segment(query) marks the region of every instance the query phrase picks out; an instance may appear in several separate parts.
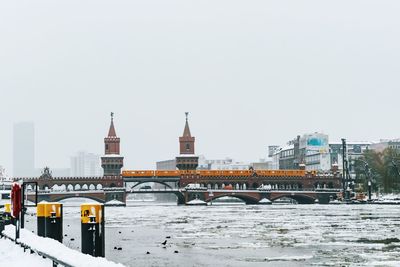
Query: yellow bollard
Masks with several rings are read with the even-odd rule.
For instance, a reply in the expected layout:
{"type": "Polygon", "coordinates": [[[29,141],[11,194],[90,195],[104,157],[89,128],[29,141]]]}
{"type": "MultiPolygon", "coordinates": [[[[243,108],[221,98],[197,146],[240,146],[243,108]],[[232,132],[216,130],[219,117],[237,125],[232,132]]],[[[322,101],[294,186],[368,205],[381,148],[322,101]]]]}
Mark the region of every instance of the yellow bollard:
{"type": "Polygon", "coordinates": [[[4,206],[5,211],[4,211],[3,215],[4,225],[8,225],[13,223],[13,221],[11,215],[11,203],[6,203],[4,206]]]}
{"type": "Polygon", "coordinates": [[[61,203],[53,202],[47,203],[37,203],[37,233],[39,236],[52,238],[62,243],[63,235],[63,221],[62,219],[63,207],[61,203]]]}
{"type": "Polygon", "coordinates": [[[104,208],[104,204],[81,204],[81,241],[82,253],[88,254],[97,257],[105,257],[105,237],[104,208]]]}

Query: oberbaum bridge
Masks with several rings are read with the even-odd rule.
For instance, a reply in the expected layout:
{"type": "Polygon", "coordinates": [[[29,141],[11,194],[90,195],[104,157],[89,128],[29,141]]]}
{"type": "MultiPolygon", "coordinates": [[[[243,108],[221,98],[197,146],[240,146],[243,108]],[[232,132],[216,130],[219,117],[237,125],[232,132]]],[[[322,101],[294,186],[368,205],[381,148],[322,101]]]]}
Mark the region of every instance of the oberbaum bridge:
{"type": "MultiPolygon", "coordinates": [[[[339,171],[337,165],[333,166],[331,171],[327,173],[322,173],[315,171],[306,171],[303,164],[298,170],[197,170],[199,157],[195,155],[195,137],[191,135],[188,120],[188,113],[186,113],[186,121],[183,134],[179,139],[180,155],[176,157],[176,164],[177,170],[122,170],[124,157],[120,155],[120,139],[116,133],[112,114],[108,135],[104,140],[105,155],[101,159],[101,163],[104,173],[102,177],[52,177],[49,168],[45,168],[40,177],[15,177],[14,181],[36,182],[38,187],[38,201],[59,201],[70,198],[87,198],[103,203],[121,203],[126,204],[127,194],[153,193],[158,194],[176,194],[178,205],[187,204],[196,199],[209,202],[222,197],[233,197],[241,200],[248,204],[259,204],[283,198],[290,198],[296,200],[299,204],[328,203],[330,199],[335,198],[342,190],[342,175],[339,171]],[[152,183],[164,185],[159,189],[144,187],[144,183],[152,183]]],[[[35,189],[29,184],[27,197],[31,201],[35,201],[35,194],[28,192],[35,189]]]]}

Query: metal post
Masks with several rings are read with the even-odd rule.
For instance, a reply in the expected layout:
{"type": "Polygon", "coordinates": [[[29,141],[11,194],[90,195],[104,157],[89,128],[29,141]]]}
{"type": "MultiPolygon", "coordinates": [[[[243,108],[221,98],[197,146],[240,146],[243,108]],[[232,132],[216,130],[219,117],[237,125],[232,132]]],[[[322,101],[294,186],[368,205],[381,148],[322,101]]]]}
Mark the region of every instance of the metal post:
{"type": "Polygon", "coordinates": [[[21,194],[22,198],[21,203],[21,228],[24,228],[25,220],[25,214],[29,205],[28,206],[25,202],[25,197],[28,195],[25,195],[26,187],[26,185],[31,184],[33,184],[35,187],[35,202],[33,206],[37,206],[38,200],[38,189],[37,182],[23,182],[22,186],[22,190],[21,194]]]}
{"type": "Polygon", "coordinates": [[[370,179],[368,182],[368,200],[371,201],[372,199],[372,183],[370,179]]]}
{"type": "Polygon", "coordinates": [[[25,183],[23,183],[22,186],[21,199],[22,197],[21,204],[21,218],[20,216],[21,223],[21,227],[23,230],[24,226],[25,204],[25,183]]]}
{"type": "Polygon", "coordinates": [[[17,243],[17,239],[21,238],[20,237],[20,223],[19,219],[16,218],[15,221],[16,234],[15,237],[15,243],[17,243]]]}
{"type": "Polygon", "coordinates": [[[346,185],[347,179],[346,175],[347,157],[347,150],[346,139],[342,138],[341,140],[342,140],[342,175],[343,193],[346,195],[347,195],[346,192],[347,188],[346,185]]]}
{"type": "Polygon", "coordinates": [[[0,236],[1,238],[1,234],[5,227],[4,221],[3,218],[3,213],[0,212],[0,236]]]}

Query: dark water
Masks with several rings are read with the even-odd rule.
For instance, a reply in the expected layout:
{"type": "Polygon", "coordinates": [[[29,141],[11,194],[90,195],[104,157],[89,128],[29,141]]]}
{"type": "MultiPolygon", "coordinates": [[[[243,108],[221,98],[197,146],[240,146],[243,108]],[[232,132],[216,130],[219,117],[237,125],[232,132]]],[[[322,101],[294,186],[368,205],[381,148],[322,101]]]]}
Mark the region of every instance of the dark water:
{"type": "MultiPolygon", "coordinates": [[[[127,207],[106,207],[106,257],[113,261],[122,263],[128,266],[208,266],[212,265],[223,266],[400,266],[400,206],[359,205],[271,205],[267,206],[219,205],[195,207],[148,203],[132,203],[127,207]],[[121,247],[122,251],[114,250],[114,246],[121,247]],[[167,240],[166,246],[160,244],[167,240]]],[[[80,216],[79,205],[72,207],[64,207],[64,232],[68,235],[64,241],[64,245],[80,250],[80,216]]],[[[35,229],[35,217],[29,217],[28,228],[35,229]]]]}

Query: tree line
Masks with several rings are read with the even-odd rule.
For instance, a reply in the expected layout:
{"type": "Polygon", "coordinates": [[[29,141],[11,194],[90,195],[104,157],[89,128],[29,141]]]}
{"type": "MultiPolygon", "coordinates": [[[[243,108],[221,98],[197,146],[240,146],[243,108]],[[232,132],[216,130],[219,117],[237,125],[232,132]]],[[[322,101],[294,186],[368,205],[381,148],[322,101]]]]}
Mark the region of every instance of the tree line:
{"type": "Polygon", "coordinates": [[[373,150],[366,150],[363,154],[363,156],[355,160],[353,164],[353,167],[356,174],[355,181],[356,183],[366,189],[368,185],[368,181],[371,177],[373,191],[378,191],[385,193],[396,193],[400,192],[400,155],[396,149],[387,148],[381,152],[373,150]]]}

